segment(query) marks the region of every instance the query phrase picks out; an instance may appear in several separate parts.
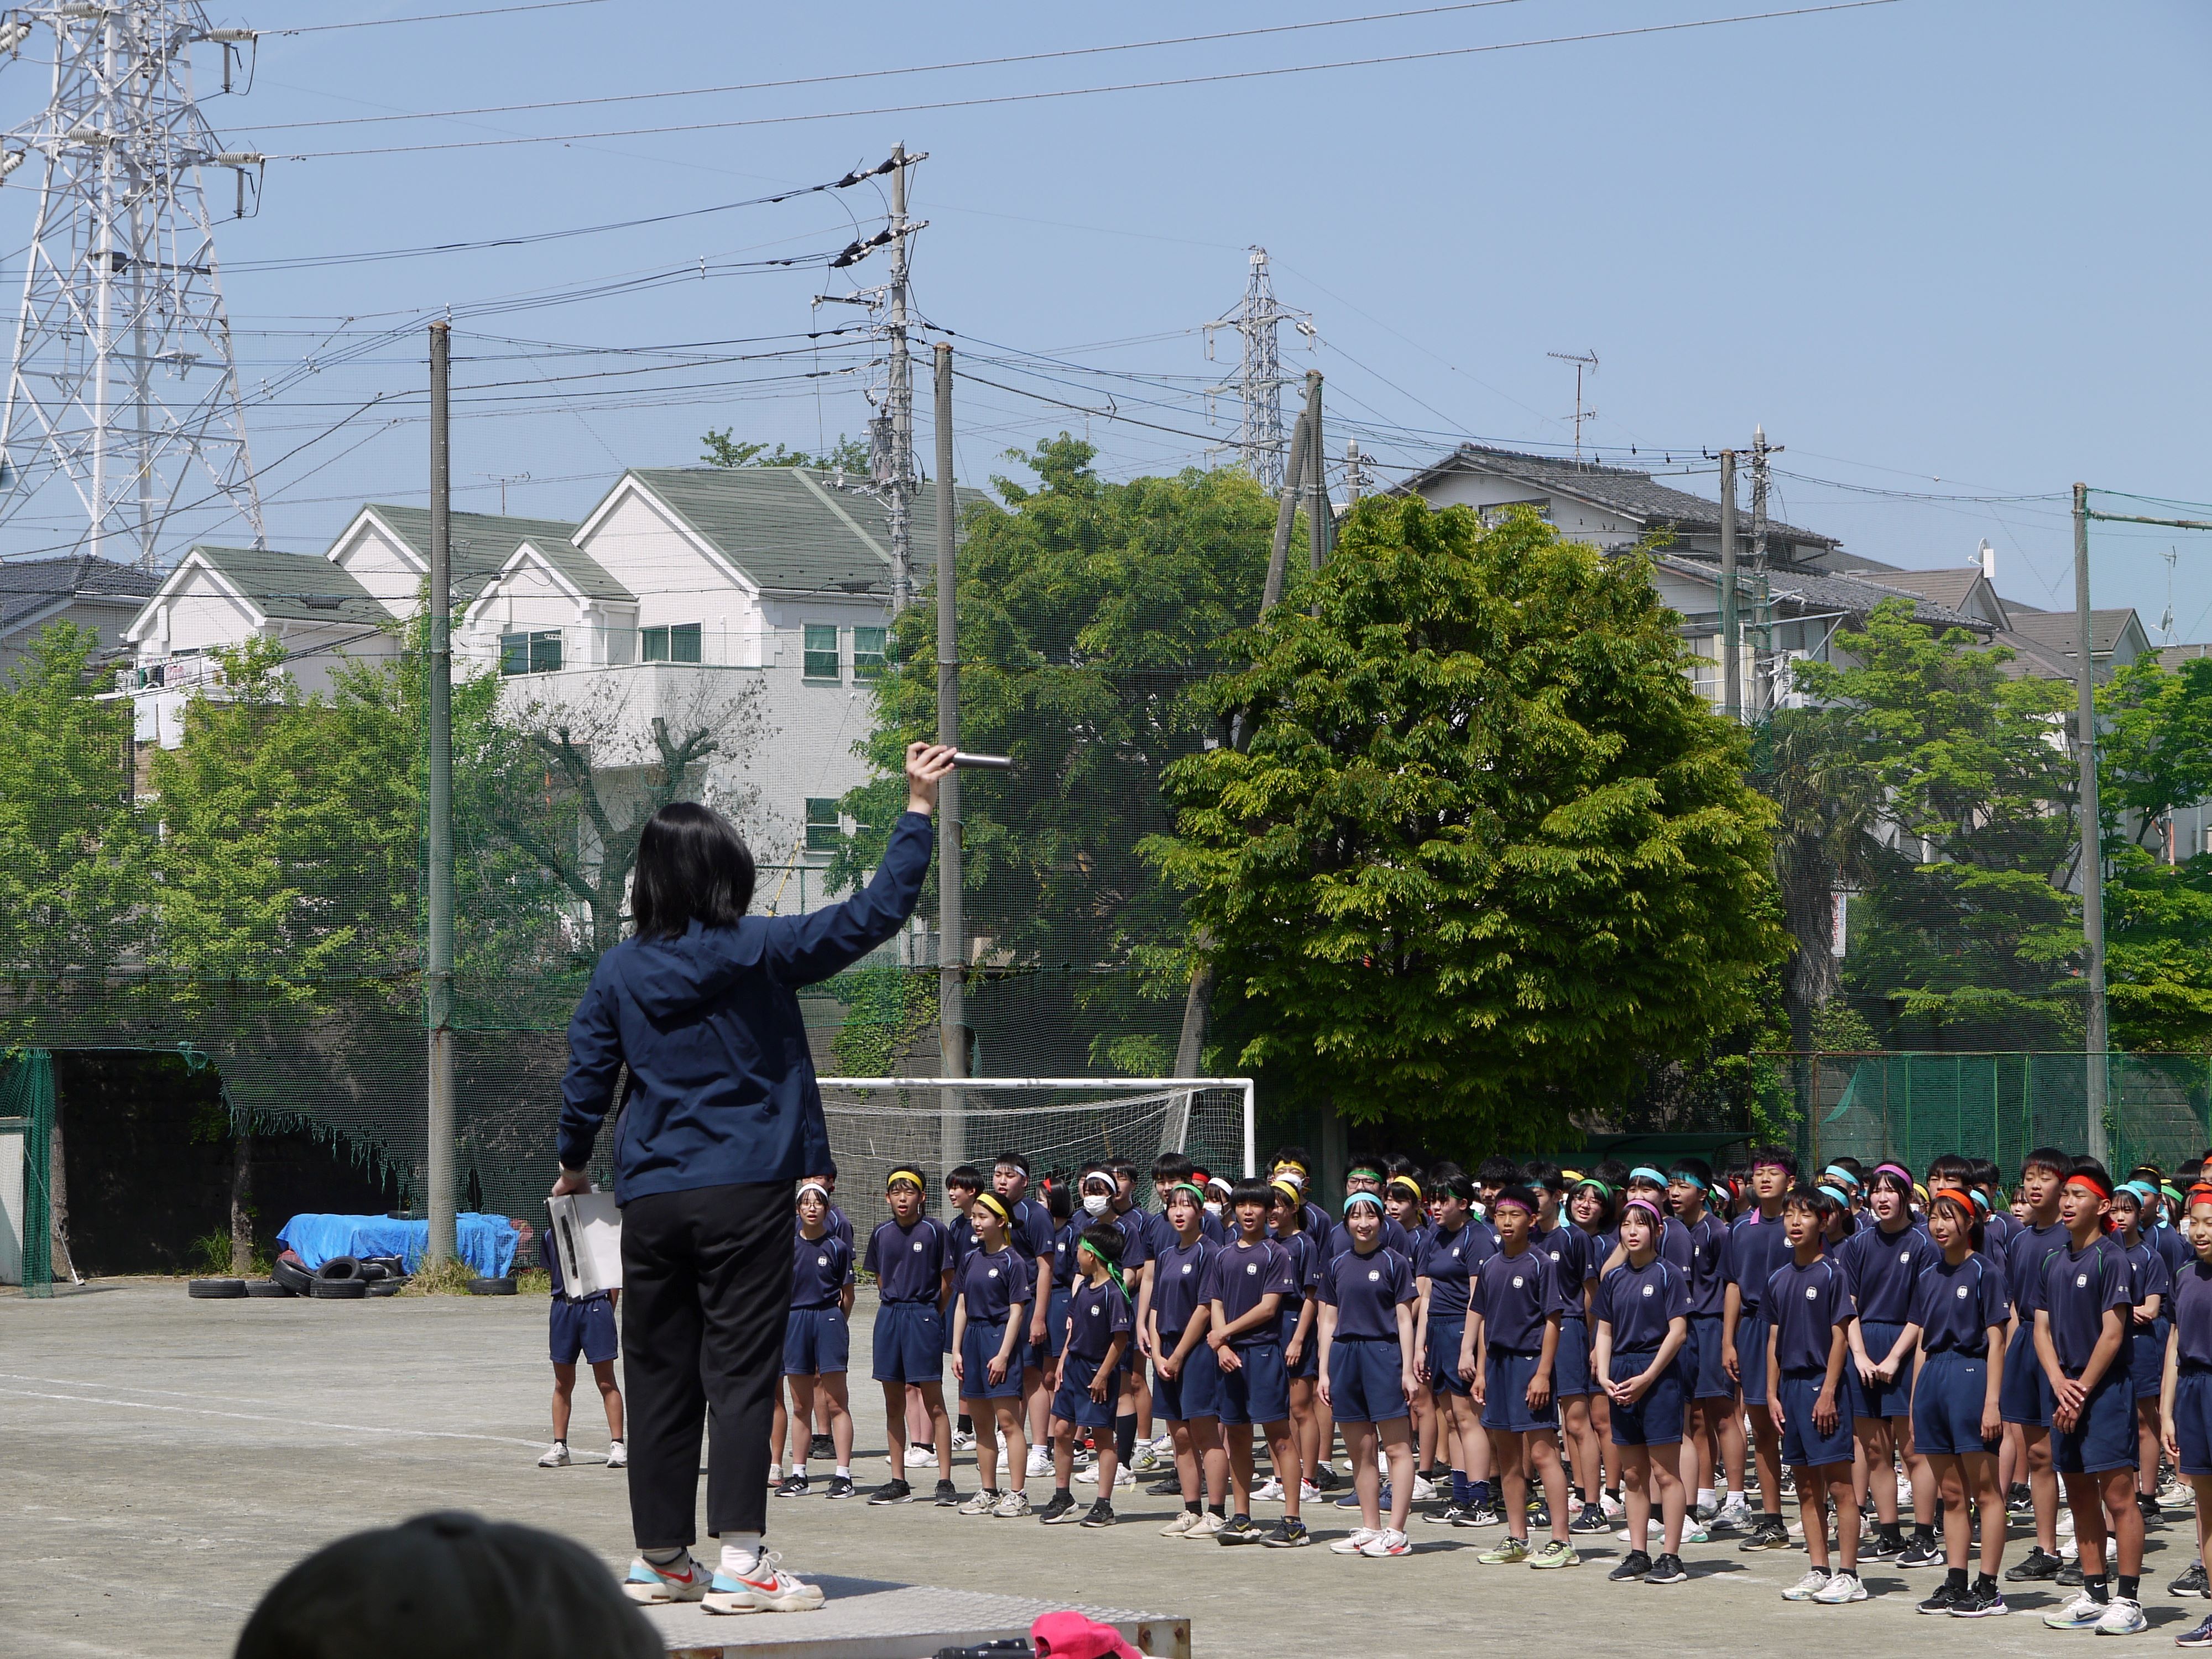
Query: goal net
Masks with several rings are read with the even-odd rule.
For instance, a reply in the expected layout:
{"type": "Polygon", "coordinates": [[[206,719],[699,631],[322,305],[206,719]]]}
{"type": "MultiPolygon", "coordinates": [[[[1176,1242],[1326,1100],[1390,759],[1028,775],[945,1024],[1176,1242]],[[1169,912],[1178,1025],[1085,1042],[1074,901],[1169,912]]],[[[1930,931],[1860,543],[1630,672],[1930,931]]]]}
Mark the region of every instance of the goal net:
{"type": "Polygon", "coordinates": [[[1127,1158],[1148,1178],[1152,1160],[1166,1152],[1182,1152],[1212,1173],[1234,1177],[1252,1170],[1255,1152],[1252,1084],[1236,1079],[1011,1079],[822,1078],[819,1081],[843,1206],[860,1215],[895,1167],[913,1166],[931,1178],[930,1205],[935,1209],[947,1171],[963,1163],[975,1164],[988,1180],[991,1163],[1000,1152],[1017,1151],[1027,1158],[1038,1190],[1047,1177],[1073,1179],[1090,1162],[1127,1158]]]}

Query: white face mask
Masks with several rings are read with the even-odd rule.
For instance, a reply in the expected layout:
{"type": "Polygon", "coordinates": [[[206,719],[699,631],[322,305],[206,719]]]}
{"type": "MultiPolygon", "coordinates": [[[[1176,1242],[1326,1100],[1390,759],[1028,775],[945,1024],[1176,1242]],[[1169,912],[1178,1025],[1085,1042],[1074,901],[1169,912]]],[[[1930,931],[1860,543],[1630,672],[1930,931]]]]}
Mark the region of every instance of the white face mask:
{"type": "Polygon", "coordinates": [[[1085,1194],[1083,1202],[1085,1212],[1094,1217],[1103,1215],[1109,1207],[1110,1200],[1106,1194],[1097,1193],[1085,1194]]]}
{"type": "Polygon", "coordinates": [[[1205,1212],[1218,1218],[1223,1212],[1224,1206],[1220,1201],[1210,1200],[1204,1204],[1205,1212]]]}

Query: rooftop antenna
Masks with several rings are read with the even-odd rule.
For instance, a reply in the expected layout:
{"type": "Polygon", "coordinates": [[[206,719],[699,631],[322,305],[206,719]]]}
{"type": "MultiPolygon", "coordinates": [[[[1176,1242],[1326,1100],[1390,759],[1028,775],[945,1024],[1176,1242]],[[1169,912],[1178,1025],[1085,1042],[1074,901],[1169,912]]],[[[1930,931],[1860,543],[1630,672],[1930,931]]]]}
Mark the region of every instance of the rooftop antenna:
{"type": "Polygon", "coordinates": [[[1582,465],[1582,428],[1585,420],[1595,420],[1599,413],[1595,408],[1585,409],[1583,404],[1583,380],[1585,369],[1593,378],[1599,367],[1599,360],[1594,350],[1579,354],[1553,351],[1546,353],[1549,357],[1575,365],[1576,380],[1576,404],[1574,418],[1574,465],[1582,465]]]}
{"type": "Polygon", "coordinates": [[[2159,625],[2165,636],[2165,644],[2169,647],[2176,643],[2174,636],[2173,583],[2179,549],[2172,546],[2161,556],[2168,568],[2166,602],[2159,625]]]}
{"type": "Polygon", "coordinates": [[[526,471],[513,475],[481,475],[499,486],[501,495],[501,516],[506,516],[507,507],[507,489],[512,484],[530,482],[532,475],[526,471]]]}

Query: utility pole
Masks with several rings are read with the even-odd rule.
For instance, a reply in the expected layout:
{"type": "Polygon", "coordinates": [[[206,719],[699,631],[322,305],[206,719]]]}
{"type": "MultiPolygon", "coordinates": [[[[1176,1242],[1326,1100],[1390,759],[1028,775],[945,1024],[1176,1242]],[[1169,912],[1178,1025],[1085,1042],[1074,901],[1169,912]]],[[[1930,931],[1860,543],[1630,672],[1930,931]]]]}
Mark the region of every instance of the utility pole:
{"type": "Polygon", "coordinates": [[[1334,544],[1334,517],[1326,482],[1326,455],[1322,415],[1322,374],[1310,369],[1306,375],[1307,401],[1306,428],[1310,449],[1307,485],[1310,569],[1317,574],[1323,568],[1334,544]]]}
{"type": "Polygon", "coordinates": [[[2108,1163],[2110,1155],[2106,1124],[2108,1030],[2102,897],[2101,828],[2097,774],[2094,694],[2095,679],[2088,554],[2087,484],[2076,482],[2072,489],[2077,636],[2077,696],[2080,829],[2087,1002],[2085,1040],[2085,1102],[2087,1117],[2086,1142],[2089,1157],[2108,1163]]]}
{"type": "MultiPolygon", "coordinates": [[[[959,736],[956,539],[957,517],[953,483],[953,366],[951,343],[939,341],[934,347],[937,635],[937,742],[957,748],[959,736]]],[[[957,768],[939,783],[939,988],[940,1022],[940,1075],[949,1079],[965,1077],[968,1056],[964,1009],[964,969],[967,953],[963,905],[960,775],[957,768]]],[[[949,1087],[943,1091],[941,1149],[945,1172],[966,1161],[964,1108],[961,1091],[949,1087]]]]}
{"type": "Polygon", "coordinates": [[[426,1163],[428,1231],[426,1258],[433,1263],[453,1260],[456,1254],[454,1051],[452,1024],[455,937],[452,822],[450,469],[449,423],[450,324],[440,320],[430,325],[430,539],[426,627],[428,723],[427,1023],[428,1027],[428,1122],[426,1163]]]}
{"type": "Polygon", "coordinates": [[[908,168],[926,158],[926,153],[909,155],[901,143],[892,149],[891,270],[888,299],[888,384],[884,411],[871,422],[872,481],[885,498],[891,557],[891,606],[895,617],[912,601],[912,513],[917,483],[914,461],[913,398],[908,335],[909,320],[908,237],[923,226],[907,218],[908,168]]]}
{"type": "Polygon", "coordinates": [[[1764,434],[1763,424],[1755,425],[1751,460],[1752,464],[1753,568],[1760,572],[1765,569],[1767,553],[1769,487],[1769,456],[1772,452],[1764,434]]]}
{"type": "Polygon", "coordinates": [[[1347,507],[1356,506],[1364,490],[1367,463],[1361,452],[1357,438],[1348,438],[1346,446],[1346,470],[1347,507]]]}
{"type": "Polygon", "coordinates": [[[1725,449],[1720,453],[1720,544],[1719,618],[1723,711],[1731,721],[1741,720],[1737,576],[1735,451],[1725,449]]]}

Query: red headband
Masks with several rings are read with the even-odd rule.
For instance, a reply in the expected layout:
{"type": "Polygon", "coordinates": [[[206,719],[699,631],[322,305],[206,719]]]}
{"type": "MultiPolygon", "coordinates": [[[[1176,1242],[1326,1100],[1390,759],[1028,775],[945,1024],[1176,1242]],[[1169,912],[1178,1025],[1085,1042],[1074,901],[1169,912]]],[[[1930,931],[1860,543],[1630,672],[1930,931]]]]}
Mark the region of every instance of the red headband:
{"type": "MultiPolygon", "coordinates": [[[[2109,1204],[2113,1193],[2111,1186],[2087,1171],[2078,1171],[2066,1177],[2063,1186],[2077,1186],[2095,1194],[2109,1204]]],[[[2100,1218],[2100,1230],[2107,1233],[2118,1231],[2118,1222],[2108,1212],[2100,1218]]]]}
{"type": "Polygon", "coordinates": [[[2199,1182],[2190,1188],[2185,1201],[2185,1215],[2189,1209],[2194,1207],[2200,1197],[2212,1203],[2212,1183],[2199,1182]]]}

